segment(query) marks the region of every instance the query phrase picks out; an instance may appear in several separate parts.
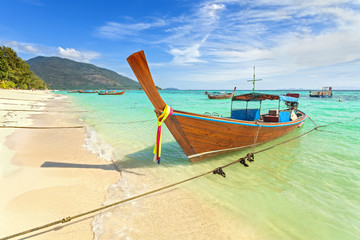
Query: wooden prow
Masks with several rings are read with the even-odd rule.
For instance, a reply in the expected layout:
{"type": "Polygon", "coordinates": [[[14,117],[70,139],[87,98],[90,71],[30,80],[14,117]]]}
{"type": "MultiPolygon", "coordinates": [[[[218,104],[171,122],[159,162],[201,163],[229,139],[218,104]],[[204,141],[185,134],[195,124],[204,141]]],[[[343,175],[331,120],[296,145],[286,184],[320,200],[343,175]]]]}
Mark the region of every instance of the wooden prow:
{"type": "Polygon", "coordinates": [[[157,110],[162,110],[164,109],[166,105],[157,90],[151,75],[150,70],[148,66],[144,52],[145,51],[140,51],[135,53],[134,53],[127,58],[127,60],[134,73],[145,92],[153,105],[157,110]]]}
{"type": "MultiPolygon", "coordinates": [[[[166,105],[158,92],[153,80],[145,57],[144,51],[140,51],[128,56],[127,60],[142,87],[153,105],[155,109],[155,112],[159,115],[160,111],[163,111],[166,105]]],[[[186,136],[179,125],[177,118],[173,115],[165,120],[165,124],[187,156],[197,153],[193,149],[186,136]]],[[[176,110],[173,111],[176,112],[176,110]]]]}

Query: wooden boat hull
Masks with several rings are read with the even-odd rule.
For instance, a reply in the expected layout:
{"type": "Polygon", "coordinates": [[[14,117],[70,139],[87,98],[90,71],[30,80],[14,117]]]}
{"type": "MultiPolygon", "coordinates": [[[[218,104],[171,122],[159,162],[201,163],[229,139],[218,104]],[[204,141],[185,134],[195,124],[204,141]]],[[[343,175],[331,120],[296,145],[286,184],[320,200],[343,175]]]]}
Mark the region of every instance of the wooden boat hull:
{"type": "MultiPolygon", "coordinates": [[[[305,113],[298,111],[298,118],[294,121],[281,123],[261,122],[248,121],[202,115],[174,110],[173,115],[167,118],[164,122],[180,146],[191,161],[198,161],[227,152],[239,150],[245,148],[252,147],[256,140],[256,145],[273,140],[286,134],[303,124],[307,117],[305,113]]],[[[165,103],[159,94],[152,79],[150,71],[143,50],[129,56],[127,60],[149,99],[155,108],[155,112],[159,115],[165,107],[165,103]]]]}
{"type": "Polygon", "coordinates": [[[332,95],[333,95],[331,91],[311,91],[309,95],[311,97],[325,98],[332,97],[332,95]]]}
{"type": "Polygon", "coordinates": [[[104,93],[98,92],[98,95],[122,95],[126,92],[124,91],[120,92],[118,92],[110,93],[112,92],[108,93],[104,93]]]}
{"type": "Polygon", "coordinates": [[[208,94],[208,98],[211,99],[228,99],[232,98],[234,94],[232,93],[228,93],[226,94],[214,95],[208,94]]]}
{"type": "Polygon", "coordinates": [[[333,93],[332,92],[332,87],[323,87],[322,90],[318,91],[310,91],[310,92],[309,96],[312,97],[325,98],[332,97],[333,93]]]}
{"type": "MultiPolygon", "coordinates": [[[[304,113],[298,111],[299,117],[296,121],[285,123],[266,123],[262,122],[257,124],[250,121],[245,121],[201,115],[174,110],[174,114],[169,118],[165,120],[165,124],[173,125],[174,123],[178,124],[181,129],[185,139],[188,144],[179,144],[185,153],[191,161],[200,161],[209,157],[219,155],[225,153],[251,147],[255,142],[255,138],[257,134],[256,145],[257,145],[267,142],[282,136],[290,132],[298,127],[304,122],[307,117],[304,113]]],[[[173,134],[176,140],[182,142],[182,139],[177,140],[174,134],[173,134]]],[[[173,129],[168,127],[171,133],[173,129]]]]}
{"type": "Polygon", "coordinates": [[[98,93],[98,91],[90,91],[82,90],[77,91],[80,93],[98,93]]]}

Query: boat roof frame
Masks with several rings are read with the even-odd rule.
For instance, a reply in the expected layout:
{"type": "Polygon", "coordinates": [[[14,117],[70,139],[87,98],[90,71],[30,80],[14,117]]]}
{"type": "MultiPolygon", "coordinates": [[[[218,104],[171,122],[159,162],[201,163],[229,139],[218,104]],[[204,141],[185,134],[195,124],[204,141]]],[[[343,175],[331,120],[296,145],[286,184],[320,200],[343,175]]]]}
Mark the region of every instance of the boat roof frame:
{"type": "Polygon", "coordinates": [[[253,101],[260,101],[260,102],[264,100],[276,100],[288,102],[297,102],[297,98],[293,97],[279,95],[269,94],[257,93],[253,92],[255,93],[250,93],[239,95],[234,96],[232,97],[232,101],[248,101],[246,102],[253,101]]]}

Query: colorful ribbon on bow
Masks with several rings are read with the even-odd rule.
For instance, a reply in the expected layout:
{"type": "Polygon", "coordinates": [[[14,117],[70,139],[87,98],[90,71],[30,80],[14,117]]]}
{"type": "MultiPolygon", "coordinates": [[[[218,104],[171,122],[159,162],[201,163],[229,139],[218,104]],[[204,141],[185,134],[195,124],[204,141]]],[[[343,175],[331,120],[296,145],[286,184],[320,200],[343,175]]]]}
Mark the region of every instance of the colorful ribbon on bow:
{"type": "Polygon", "coordinates": [[[157,118],[158,120],[158,127],[157,131],[156,142],[153,153],[155,154],[154,157],[154,162],[160,164],[161,150],[162,131],[162,130],[161,126],[163,121],[164,121],[173,114],[173,109],[167,105],[166,105],[162,114],[157,118]]]}

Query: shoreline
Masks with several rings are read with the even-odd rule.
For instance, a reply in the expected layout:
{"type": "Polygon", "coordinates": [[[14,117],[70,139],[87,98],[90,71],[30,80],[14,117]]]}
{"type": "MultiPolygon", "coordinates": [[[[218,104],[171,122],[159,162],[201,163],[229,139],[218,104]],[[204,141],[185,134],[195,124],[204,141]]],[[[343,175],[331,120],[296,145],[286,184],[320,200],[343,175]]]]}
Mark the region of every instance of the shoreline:
{"type": "MultiPolygon", "coordinates": [[[[1,175],[0,182],[2,193],[0,204],[0,236],[4,237],[55,221],[60,220],[65,217],[75,215],[101,206],[105,200],[108,187],[120,178],[119,170],[111,163],[106,162],[82,147],[86,133],[86,128],[76,129],[2,129],[1,139],[5,139],[2,144],[1,152],[7,151],[6,160],[2,159],[2,168],[8,172],[1,175]]],[[[18,118],[13,117],[13,125],[34,126],[61,126],[82,125],[74,114],[54,112],[66,109],[71,109],[71,106],[61,106],[53,93],[43,93],[49,98],[46,102],[45,109],[50,111],[39,114],[28,112],[16,112],[18,118]]],[[[27,237],[36,236],[36,239],[93,239],[93,234],[91,226],[93,215],[24,235],[27,237]]],[[[31,95],[12,90],[1,90],[2,96],[7,95],[14,99],[25,98],[29,99],[31,95]]],[[[12,103],[17,105],[11,105],[11,109],[25,109],[24,105],[29,104],[29,101],[12,100],[12,103]]],[[[39,99],[39,94],[33,93],[38,97],[32,99],[39,99]]],[[[5,105],[1,103],[1,108],[5,109],[5,105]]]]}

